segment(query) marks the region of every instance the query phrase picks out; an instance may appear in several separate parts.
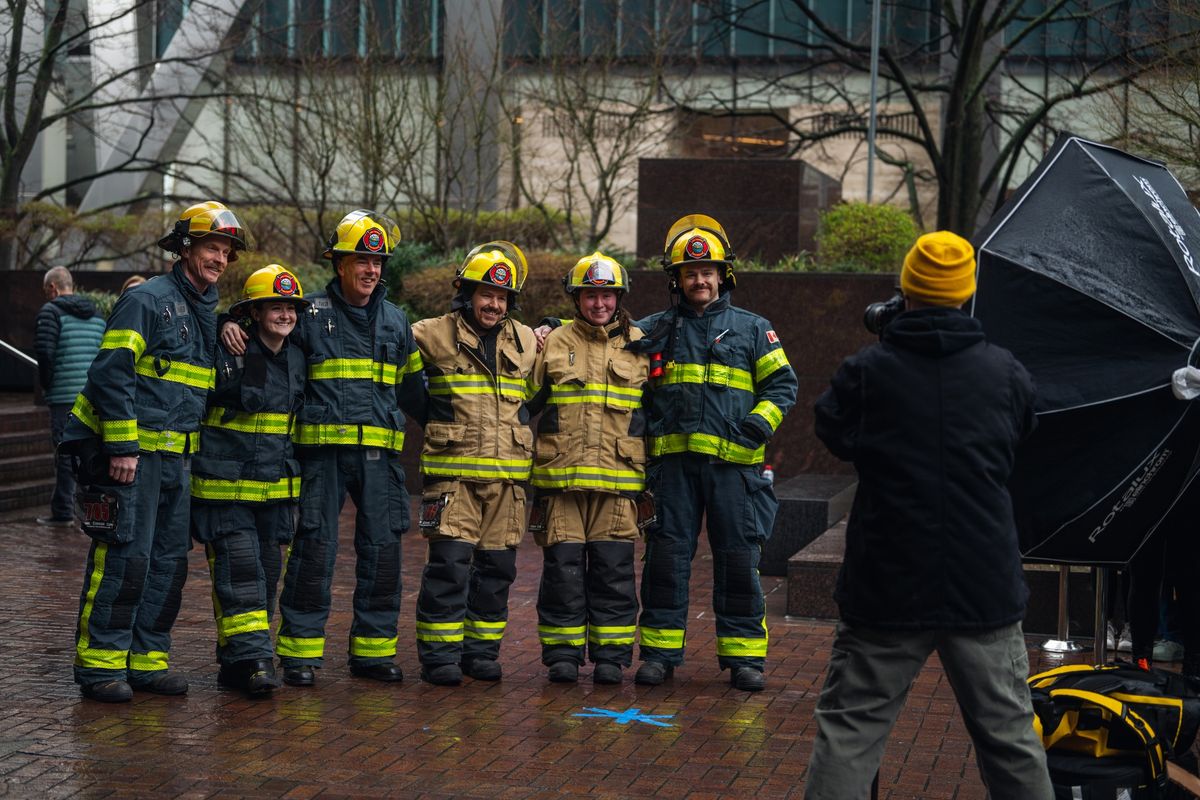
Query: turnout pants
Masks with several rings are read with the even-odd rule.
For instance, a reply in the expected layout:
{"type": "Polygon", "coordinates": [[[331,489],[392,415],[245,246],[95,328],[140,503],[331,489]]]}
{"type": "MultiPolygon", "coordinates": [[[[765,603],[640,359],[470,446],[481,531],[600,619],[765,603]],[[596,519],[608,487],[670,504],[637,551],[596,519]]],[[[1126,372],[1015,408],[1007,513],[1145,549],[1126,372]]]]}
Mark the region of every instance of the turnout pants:
{"type": "Polygon", "coordinates": [[[1054,795],[1047,772],[1045,750],[1032,725],[1033,714],[1027,680],[1029,667],[1024,638],[1019,623],[984,632],[878,630],[838,623],[827,675],[815,712],[818,729],[807,779],[805,797],[809,800],[861,800],[867,796],[880,764],[885,744],[912,683],[931,652],[937,651],[974,745],[981,775],[990,797],[1050,800],[1054,795]]]}
{"type": "Polygon", "coordinates": [[[525,492],[520,485],[503,482],[441,481],[426,485],[422,500],[422,530],[430,542],[417,603],[416,623],[418,654],[422,664],[431,667],[479,659],[497,660],[507,623],[509,590],[516,574],[516,549],[524,532],[525,492]]]}
{"type": "Polygon", "coordinates": [[[294,529],[295,503],[290,501],[267,503],[213,503],[194,501],[192,511],[193,537],[204,544],[211,578],[214,615],[217,631],[216,657],[223,666],[246,660],[272,659],[274,655],[269,627],[273,615],[281,568],[280,544],[291,541],[294,529]]]}
{"type": "Polygon", "coordinates": [[[538,502],[544,504],[545,530],[534,533],[535,541],[544,548],[543,570],[537,604],[539,637],[542,647],[542,664],[550,665],[561,660],[584,664],[585,643],[592,662],[612,662],[626,667],[631,665],[637,610],[634,564],[634,542],[638,536],[634,501],[617,494],[594,491],[569,491],[542,495],[538,502]]]}
{"type": "Polygon", "coordinates": [[[325,644],[325,625],[330,612],[332,580],[338,545],[338,518],[348,492],[356,506],[354,544],[356,555],[356,578],[349,646],[349,662],[361,665],[391,662],[396,653],[401,587],[401,559],[400,536],[409,526],[409,499],[398,454],[376,448],[328,445],[300,449],[302,472],[299,525],[286,561],[280,604],[281,623],[276,649],[283,667],[323,664],[325,644]]]}
{"type": "Polygon", "coordinates": [[[111,488],[120,500],[120,517],[111,543],[93,539],[87,559],[76,636],[74,680],[81,685],[126,678],[134,683],[148,679],[153,672],[167,670],[172,628],[178,613],[187,570],[189,515],[189,458],[170,453],[141,452],[133,484],[111,488]]]}
{"type": "Polygon", "coordinates": [[[764,602],[758,571],[761,549],[772,529],[777,503],[769,480],[763,478],[758,467],[732,464],[702,455],[686,453],[663,456],[648,472],[649,484],[656,498],[658,522],[647,529],[641,598],[643,607],[640,620],[640,658],[674,665],[683,664],[691,566],[696,550],[700,528],[705,518],[713,560],[714,579],[713,606],[716,622],[718,664],[723,669],[747,665],[763,669],[768,643],[764,602]]]}

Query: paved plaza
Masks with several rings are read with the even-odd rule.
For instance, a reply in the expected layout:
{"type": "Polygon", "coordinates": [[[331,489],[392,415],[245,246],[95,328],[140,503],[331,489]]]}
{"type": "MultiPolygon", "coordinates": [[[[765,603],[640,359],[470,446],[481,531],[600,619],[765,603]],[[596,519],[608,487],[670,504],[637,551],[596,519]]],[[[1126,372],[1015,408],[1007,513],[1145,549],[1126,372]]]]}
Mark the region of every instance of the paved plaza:
{"type": "MultiPolygon", "coordinates": [[[[170,664],[190,676],[191,692],[181,699],[136,693],[132,703],[113,706],[82,700],[71,678],[72,635],[87,541],[81,533],[38,527],[30,510],[0,518],[0,545],[4,566],[0,589],[6,636],[0,679],[4,720],[0,735],[0,793],[12,797],[350,798],[355,797],[441,798],[773,798],[800,797],[815,731],[812,719],[833,632],[832,623],[785,619],[783,578],[765,578],[771,639],[766,691],[752,695],[733,690],[716,666],[711,606],[711,559],[704,545],[695,560],[687,663],[663,687],[635,687],[630,669],[620,687],[592,686],[586,667],[578,685],[549,684],[539,660],[535,608],[541,553],[527,538],[522,547],[502,656],[505,678],[495,685],[466,679],[460,688],[434,687],[417,679],[413,614],[424,552],[419,534],[406,535],[399,661],[407,676],[402,684],[384,685],[350,676],[345,660],[353,577],[352,506],[344,514],[327,661],[315,689],[283,688],[270,699],[253,701],[217,686],[208,577],[201,550],[195,548],[170,664]]],[[[880,778],[880,798],[984,798],[969,740],[935,658],[922,671],[889,744],[880,778]]]]}

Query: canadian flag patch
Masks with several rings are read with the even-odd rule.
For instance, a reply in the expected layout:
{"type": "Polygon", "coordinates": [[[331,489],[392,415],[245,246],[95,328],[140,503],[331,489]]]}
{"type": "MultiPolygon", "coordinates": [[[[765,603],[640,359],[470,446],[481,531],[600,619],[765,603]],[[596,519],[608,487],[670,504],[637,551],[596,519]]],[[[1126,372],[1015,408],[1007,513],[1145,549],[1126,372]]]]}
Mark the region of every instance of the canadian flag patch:
{"type": "Polygon", "coordinates": [[[779,338],[774,330],[768,330],[766,333],[766,337],[769,343],[774,344],[779,343],[779,338]]]}

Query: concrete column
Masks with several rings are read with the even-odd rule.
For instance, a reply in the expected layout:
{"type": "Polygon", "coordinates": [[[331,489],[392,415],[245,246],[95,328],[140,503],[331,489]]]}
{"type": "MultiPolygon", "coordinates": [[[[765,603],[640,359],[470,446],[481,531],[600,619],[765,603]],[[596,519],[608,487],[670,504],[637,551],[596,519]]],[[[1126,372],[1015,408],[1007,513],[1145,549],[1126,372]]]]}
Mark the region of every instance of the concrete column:
{"type": "Polygon", "coordinates": [[[501,161],[499,131],[502,123],[497,84],[502,30],[502,0],[444,0],[445,18],[443,73],[446,91],[445,121],[448,139],[445,165],[452,176],[449,192],[450,203],[466,210],[480,209],[495,210],[499,204],[499,165],[501,161]]]}

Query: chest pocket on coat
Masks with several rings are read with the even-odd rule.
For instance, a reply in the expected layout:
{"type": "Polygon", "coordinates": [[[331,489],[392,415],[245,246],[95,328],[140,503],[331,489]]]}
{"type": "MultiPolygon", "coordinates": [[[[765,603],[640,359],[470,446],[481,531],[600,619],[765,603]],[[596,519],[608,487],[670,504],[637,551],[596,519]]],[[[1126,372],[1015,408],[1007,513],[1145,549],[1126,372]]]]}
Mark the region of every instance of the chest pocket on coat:
{"type": "Polygon", "coordinates": [[[706,372],[706,382],[711,385],[753,391],[753,355],[749,338],[732,331],[728,331],[709,347],[709,362],[706,372]]]}
{"type": "Polygon", "coordinates": [[[610,359],[608,367],[608,390],[605,397],[605,403],[609,410],[621,413],[629,413],[640,404],[640,392],[635,390],[630,386],[633,382],[636,368],[631,362],[619,358],[610,359]]]}

